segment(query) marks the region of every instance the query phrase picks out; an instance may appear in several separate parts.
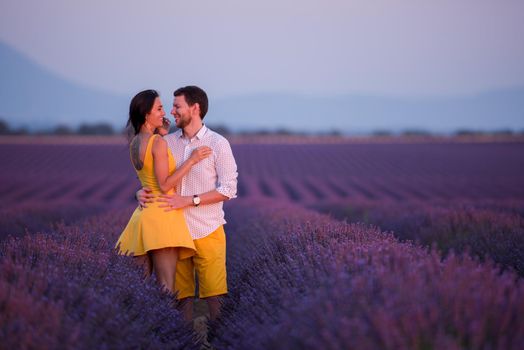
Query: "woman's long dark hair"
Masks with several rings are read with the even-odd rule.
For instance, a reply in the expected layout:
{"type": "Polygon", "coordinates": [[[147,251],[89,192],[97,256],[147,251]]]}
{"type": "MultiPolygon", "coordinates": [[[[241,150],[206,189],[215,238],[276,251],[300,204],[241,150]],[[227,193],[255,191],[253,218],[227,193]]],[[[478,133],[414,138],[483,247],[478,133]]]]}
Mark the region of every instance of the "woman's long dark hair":
{"type": "Polygon", "coordinates": [[[142,125],[145,123],[145,117],[152,109],[156,98],[159,97],[159,93],[156,91],[151,89],[142,91],[135,95],[131,101],[129,109],[129,118],[126,125],[128,129],[130,134],[131,134],[130,128],[133,127],[134,134],[129,136],[133,137],[138,134],[142,125]]]}

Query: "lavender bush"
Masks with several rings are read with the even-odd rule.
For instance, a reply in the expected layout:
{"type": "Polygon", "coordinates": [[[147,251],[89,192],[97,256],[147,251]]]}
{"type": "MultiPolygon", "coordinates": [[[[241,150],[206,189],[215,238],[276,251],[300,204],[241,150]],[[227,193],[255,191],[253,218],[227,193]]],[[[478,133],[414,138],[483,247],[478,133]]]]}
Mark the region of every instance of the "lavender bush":
{"type": "MultiPolygon", "coordinates": [[[[520,349],[524,341],[523,279],[510,270],[523,274],[522,238],[524,210],[523,143],[438,143],[396,144],[269,145],[233,144],[239,168],[239,198],[228,205],[228,272],[230,293],[225,302],[222,318],[214,324],[211,340],[216,349],[314,348],[339,349],[520,349]],[[304,209],[308,206],[354,222],[373,223],[381,228],[344,222],[304,209]],[[437,246],[431,250],[414,244],[410,241],[437,246]],[[454,254],[466,250],[472,254],[454,254]]],[[[190,329],[184,327],[171,297],[161,293],[152,280],[145,282],[129,258],[115,255],[111,248],[130,215],[133,191],[139,186],[125,145],[81,145],[0,145],[0,162],[10,171],[0,174],[0,194],[9,207],[0,211],[0,344],[7,348],[199,348],[190,329]]]]}
{"type": "Polygon", "coordinates": [[[400,243],[392,236],[372,227],[342,223],[297,207],[271,202],[251,203],[231,205],[232,221],[228,238],[229,274],[231,289],[223,310],[223,316],[216,326],[213,343],[218,348],[242,349],[289,348],[366,349],[418,349],[435,348],[458,349],[519,349],[524,341],[524,283],[512,273],[501,273],[489,263],[482,264],[467,256],[459,257],[452,254],[443,260],[437,251],[430,252],[407,243],[400,243]]]}
{"type": "Polygon", "coordinates": [[[144,281],[140,270],[131,262],[131,258],[117,255],[112,248],[118,234],[129,214],[127,209],[124,213],[115,211],[91,219],[81,226],[70,227],[63,225],[50,234],[37,234],[7,240],[3,243],[0,264],[0,342],[4,348],[65,348],[86,349],[163,348],[170,349],[196,347],[192,330],[187,327],[175,309],[176,301],[173,297],[162,292],[153,281],[144,281]]]}
{"type": "Polygon", "coordinates": [[[92,216],[103,211],[103,205],[95,205],[57,202],[45,204],[41,203],[25,204],[9,206],[0,210],[0,242],[10,236],[22,236],[27,232],[31,233],[40,232],[53,232],[53,226],[60,223],[73,225],[81,220],[92,216]]]}
{"type": "Polygon", "coordinates": [[[441,250],[446,253],[452,250],[456,252],[467,252],[482,259],[488,257],[505,268],[515,269],[520,275],[524,275],[524,202],[518,201],[484,201],[470,202],[406,202],[402,203],[359,201],[319,205],[315,209],[352,222],[359,221],[376,225],[385,230],[393,231],[395,235],[402,240],[410,240],[428,246],[435,244],[441,250]]]}

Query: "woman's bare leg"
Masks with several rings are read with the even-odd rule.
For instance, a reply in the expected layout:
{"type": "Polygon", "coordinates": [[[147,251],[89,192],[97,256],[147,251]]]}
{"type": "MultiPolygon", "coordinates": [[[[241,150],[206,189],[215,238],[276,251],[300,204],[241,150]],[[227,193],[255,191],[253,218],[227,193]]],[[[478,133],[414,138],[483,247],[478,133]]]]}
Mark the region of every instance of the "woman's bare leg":
{"type": "Polygon", "coordinates": [[[152,272],[152,267],[153,267],[151,259],[149,253],[144,255],[136,256],[133,258],[136,264],[142,267],[144,271],[144,277],[147,278],[151,276],[152,272]]]}
{"type": "Polygon", "coordinates": [[[173,292],[174,282],[175,282],[176,266],[178,259],[178,248],[162,248],[164,249],[153,250],[152,253],[153,268],[159,282],[163,287],[166,291],[173,292]]]}

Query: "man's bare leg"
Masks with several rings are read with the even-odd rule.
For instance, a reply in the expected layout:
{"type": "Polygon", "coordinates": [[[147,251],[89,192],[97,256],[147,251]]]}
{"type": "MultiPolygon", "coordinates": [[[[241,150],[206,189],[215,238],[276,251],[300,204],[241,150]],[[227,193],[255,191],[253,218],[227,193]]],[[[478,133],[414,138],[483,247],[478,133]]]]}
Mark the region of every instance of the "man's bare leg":
{"type": "Polygon", "coordinates": [[[193,297],[188,297],[179,300],[179,309],[182,313],[185,321],[188,322],[192,322],[193,320],[193,297]]]}
{"type": "Polygon", "coordinates": [[[211,297],[205,298],[206,301],[209,309],[210,315],[210,320],[213,321],[217,319],[220,315],[222,296],[215,296],[211,297]]]}

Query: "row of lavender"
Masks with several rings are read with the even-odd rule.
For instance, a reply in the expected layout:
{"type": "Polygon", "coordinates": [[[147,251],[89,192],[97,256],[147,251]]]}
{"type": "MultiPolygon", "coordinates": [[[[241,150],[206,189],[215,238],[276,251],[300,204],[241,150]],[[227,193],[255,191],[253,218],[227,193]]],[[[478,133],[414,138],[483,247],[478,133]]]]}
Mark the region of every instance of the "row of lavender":
{"type": "Polygon", "coordinates": [[[41,233],[52,232],[54,228],[57,224],[71,224],[92,216],[104,211],[104,206],[85,203],[65,202],[55,202],[51,201],[50,203],[25,203],[18,205],[13,205],[7,201],[5,205],[0,211],[0,241],[4,240],[10,237],[22,236],[26,233],[41,233]]]}
{"type": "MultiPolygon", "coordinates": [[[[396,236],[429,244],[435,242],[443,251],[469,249],[474,255],[493,259],[505,267],[512,267],[522,274],[522,204],[509,202],[511,198],[522,199],[522,145],[367,145],[233,146],[239,163],[241,198],[230,204],[229,255],[231,294],[213,343],[219,348],[242,348],[253,341],[256,348],[273,347],[382,348],[514,348],[523,341],[522,306],[515,301],[522,297],[522,281],[510,272],[500,276],[489,264],[479,266],[467,256],[457,257],[451,253],[443,263],[438,254],[400,242],[374,228],[337,222],[285,202],[309,204],[351,221],[366,221],[394,231],[396,236]],[[452,202],[458,197],[475,199],[473,207],[462,207],[452,202]],[[489,205],[485,198],[500,198],[489,205]],[[278,199],[274,201],[251,201],[265,198],[278,199]]],[[[51,349],[56,344],[83,344],[87,347],[146,347],[173,348],[192,345],[191,335],[181,328],[166,299],[150,284],[141,282],[138,272],[126,260],[107,253],[128,216],[112,209],[107,216],[97,216],[87,225],[53,226],[44,231],[55,233],[7,241],[2,248],[0,293],[1,336],[30,346],[38,341],[51,349]],[[49,322],[40,323],[45,313],[50,314],[49,322]],[[154,310],[157,315],[145,316],[147,310],[154,310]],[[170,324],[158,326],[161,318],[170,324]]],[[[136,180],[130,172],[126,148],[119,146],[45,146],[9,149],[0,148],[3,164],[9,165],[1,175],[0,192],[8,207],[1,210],[0,223],[8,223],[8,234],[27,227],[32,234],[54,220],[70,222],[116,206],[128,206],[136,180]]]]}
{"type": "Polygon", "coordinates": [[[350,145],[240,145],[234,148],[241,172],[241,189],[245,197],[268,197],[281,200],[286,199],[300,203],[312,203],[342,199],[359,200],[387,200],[398,202],[409,200],[453,200],[463,198],[475,200],[489,198],[507,199],[505,198],[524,199],[524,179],[521,175],[524,171],[524,144],[443,144],[372,144],[350,145]]]}
{"type": "Polygon", "coordinates": [[[130,214],[129,210],[114,210],[104,214],[100,214],[80,223],[69,225],[58,224],[47,234],[32,234],[5,240],[0,245],[0,345],[6,349],[117,349],[142,348],[165,349],[190,348],[195,345],[193,330],[186,326],[179,313],[175,310],[176,300],[171,296],[161,292],[153,280],[144,281],[141,271],[132,263],[131,258],[117,255],[113,250],[114,242],[130,214]]]}
{"type": "Polygon", "coordinates": [[[78,205],[101,206],[108,204],[121,205],[128,205],[133,199],[130,188],[138,187],[138,182],[129,161],[127,145],[59,145],[47,144],[41,145],[19,144],[0,145],[0,160],[5,170],[0,173],[0,194],[5,202],[14,207],[27,204],[34,205],[78,205]]]}
{"type": "MultiPolygon", "coordinates": [[[[230,293],[224,306],[223,318],[215,325],[212,342],[217,349],[270,348],[388,349],[405,348],[472,348],[517,349],[524,340],[524,282],[511,272],[502,273],[488,262],[482,264],[469,257],[450,254],[444,261],[439,253],[396,241],[395,236],[362,224],[347,224],[293,205],[269,200],[238,200],[228,204],[228,264],[230,293]]],[[[138,269],[126,258],[116,256],[111,247],[130,214],[129,210],[112,210],[83,222],[56,226],[48,234],[34,234],[5,241],[2,246],[0,264],[0,341],[8,348],[54,348],[59,347],[90,348],[188,348],[198,346],[191,331],[185,328],[173,306],[175,301],[159,292],[153,281],[144,282],[138,269]]]]}
{"type": "MultiPolygon", "coordinates": [[[[236,144],[233,148],[239,167],[239,193],[241,197],[265,197],[307,204],[337,200],[387,200],[397,202],[412,200],[498,199],[524,199],[524,186],[522,174],[524,170],[524,143],[509,144],[408,144],[268,145],[236,144]]],[[[0,145],[0,162],[6,170],[0,173],[0,195],[4,202],[14,206],[26,203],[64,203],[126,205],[132,201],[132,189],[140,186],[129,161],[128,151],[126,145],[0,145]]]]}
{"type": "Polygon", "coordinates": [[[353,200],[319,204],[312,206],[315,210],[332,215],[333,217],[351,222],[361,222],[378,226],[383,230],[391,231],[398,238],[403,241],[411,241],[429,247],[434,245],[445,254],[450,252],[461,253],[465,252],[482,260],[489,258],[505,269],[514,269],[520,276],[524,276],[524,202],[512,200],[447,201],[424,201],[395,203],[384,201],[357,201],[353,200]]]}
{"type": "Polygon", "coordinates": [[[215,325],[213,344],[217,349],[293,349],[378,349],[520,349],[524,341],[524,282],[511,272],[502,273],[490,263],[480,263],[467,255],[459,256],[450,253],[444,260],[436,250],[428,251],[408,243],[400,243],[392,235],[362,224],[351,224],[340,222],[295,206],[269,201],[264,202],[240,201],[229,208],[232,220],[228,230],[228,257],[230,292],[223,309],[223,316],[215,325]]]}

